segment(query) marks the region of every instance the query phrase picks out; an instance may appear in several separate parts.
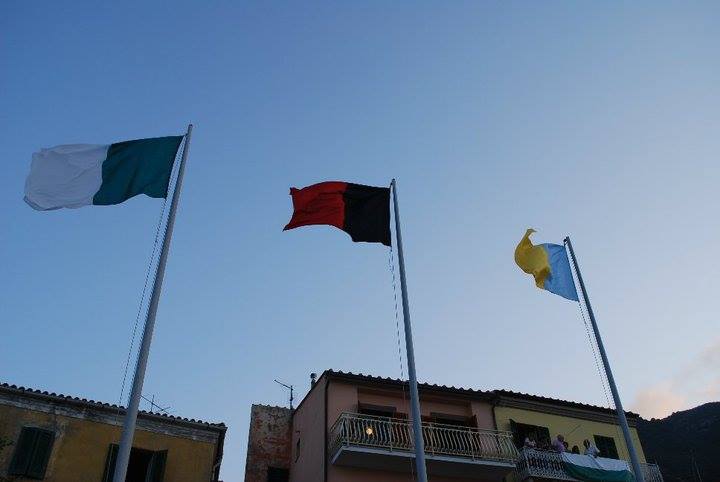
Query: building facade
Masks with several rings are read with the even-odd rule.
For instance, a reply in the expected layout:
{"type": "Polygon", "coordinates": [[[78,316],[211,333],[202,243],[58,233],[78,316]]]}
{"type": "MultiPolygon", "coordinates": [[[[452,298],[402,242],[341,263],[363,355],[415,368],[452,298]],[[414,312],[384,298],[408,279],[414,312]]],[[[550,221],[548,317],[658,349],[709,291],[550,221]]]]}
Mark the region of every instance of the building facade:
{"type": "MultiPolygon", "coordinates": [[[[617,459],[629,462],[629,453],[614,410],[581,403],[561,400],[503,390],[495,390],[494,415],[497,428],[512,432],[514,443],[521,452],[512,478],[517,481],[532,480],[568,480],[560,455],[548,450],[559,434],[564,438],[568,452],[584,453],[584,440],[599,449],[601,458],[617,459]],[[526,438],[537,446],[539,450],[526,450],[524,447],[526,438]]],[[[661,482],[662,478],[658,466],[651,464],[647,464],[637,430],[639,415],[629,412],[625,412],[632,438],[642,464],[646,482],[661,482]]]]}
{"type": "MultiPolygon", "coordinates": [[[[254,405],[252,411],[245,482],[357,482],[369,480],[384,482],[406,481],[414,471],[414,453],[409,416],[409,396],[407,383],[399,380],[327,370],[312,384],[311,388],[296,410],[254,405]]],[[[612,411],[606,408],[505,391],[483,391],[426,384],[419,384],[419,390],[428,477],[435,482],[484,482],[550,480],[575,480],[566,472],[556,454],[540,448],[558,434],[565,435],[568,443],[581,444],[586,438],[599,447],[605,456],[627,459],[627,453],[612,411]],[[524,447],[526,438],[539,441],[539,448],[531,450],[524,447]]],[[[658,482],[662,479],[657,466],[644,465],[648,482],[658,482]]],[[[637,447],[642,451],[636,430],[637,415],[628,413],[637,447]]]]}
{"type": "MultiPolygon", "coordinates": [[[[3,384],[0,389],[0,481],[21,482],[35,480],[54,482],[108,482],[112,479],[125,410],[118,406],[3,384]]],[[[126,481],[131,482],[205,482],[218,480],[226,428],[225,424],[217,424],[140,411],[126,481]]]]}
{"type": "Polygon", "coordinates": [[[251,411],[251,425],[249,431],[245,475],[245,482],[289,481],[289,474],[291,458],[292,420],[292,411],[287,408],[262,405],[253,405],[251,411]]]}

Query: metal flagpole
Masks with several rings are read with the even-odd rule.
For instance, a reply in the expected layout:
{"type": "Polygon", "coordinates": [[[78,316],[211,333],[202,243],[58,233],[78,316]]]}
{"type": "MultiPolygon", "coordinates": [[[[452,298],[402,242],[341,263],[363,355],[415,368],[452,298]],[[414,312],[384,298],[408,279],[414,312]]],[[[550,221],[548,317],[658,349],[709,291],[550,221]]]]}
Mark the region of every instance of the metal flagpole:
{"type": "Polygon", "coordinates": [[[393,178],[391,185],[393,193],[397,246],[401,286],[405,336],[410,390],[416,469],[418,482],[427,482],[424,443],[422,433],[421,416],[418,391],[410,316],[406,282],[405,269],[400,224],[396,182],[393,178]]]}
{"type": "Polygon", "coordinates": [[[644,478],[636,451],[633,443],[625,414],[610,366],[594,314],[572,245],[570,238],[566,237],[564,240],[568,248],[578,279],[584,300],[601,356],[604,368],[611,390],[618,417],[631,460],[636,482],[644,482],[644,478]]]}
{"type": "Polygon", "coordinates": [[[147,363],[154,327],[157,309],[164,276],[168,253],[173,231],[177,207],[180,195],[185,167],[193,127],[190,123],[187,131],[170,208],[165,234],[156,272],[154,283],[136,366],[130,398],[124,422],[120,445],[116,461],[113,482],[125,482],[128,465],[136,424],[137,417],[147,363]]]}

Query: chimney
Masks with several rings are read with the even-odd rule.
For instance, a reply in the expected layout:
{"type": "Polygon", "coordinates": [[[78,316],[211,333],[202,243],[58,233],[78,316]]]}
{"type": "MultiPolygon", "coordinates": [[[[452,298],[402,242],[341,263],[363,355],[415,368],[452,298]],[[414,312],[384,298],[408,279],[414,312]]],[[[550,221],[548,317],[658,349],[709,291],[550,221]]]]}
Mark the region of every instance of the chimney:
{"type": "Polygon", "coordinates": [[[310,374],[310,385],[311,389],[315,386],[316,382],[316,377],[318,376],[314,372],[310,374]]]}

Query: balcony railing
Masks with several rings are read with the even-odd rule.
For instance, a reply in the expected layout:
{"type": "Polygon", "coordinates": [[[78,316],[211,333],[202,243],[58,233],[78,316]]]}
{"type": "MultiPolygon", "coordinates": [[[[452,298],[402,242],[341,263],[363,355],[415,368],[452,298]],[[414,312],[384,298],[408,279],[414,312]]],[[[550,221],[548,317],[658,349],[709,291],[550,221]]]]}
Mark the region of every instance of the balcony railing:
{"type": "MultiPolygon", "coordinates": [[[[515,480],[518,482],[531,478],[541,478],[576,482],[577,480],[569,475],[565,471],[561,456],[555,452],[530,449],[525,449],[521,453],[517,463],[515,474],[515,480]]],[[[658,466],[654,464],[641,464],[645,482],[664,482],[658,466]]]]}
{"type": "MultiPolygon", "coordinates": [[[[511,433],[431,423],[422,423],[422,429],[426,455],[434,456],[459,457],[470,459],[505,463],[514,465],[519,455],[513,442],[511,433]]],[[[412,426],[409,421],[403,419],[371,416],[348,413],[343,413],[332,427],[330,435],[329,448],[331,457],[343,447],[362,447],[402,452],[414,452],[412,426]]]]}

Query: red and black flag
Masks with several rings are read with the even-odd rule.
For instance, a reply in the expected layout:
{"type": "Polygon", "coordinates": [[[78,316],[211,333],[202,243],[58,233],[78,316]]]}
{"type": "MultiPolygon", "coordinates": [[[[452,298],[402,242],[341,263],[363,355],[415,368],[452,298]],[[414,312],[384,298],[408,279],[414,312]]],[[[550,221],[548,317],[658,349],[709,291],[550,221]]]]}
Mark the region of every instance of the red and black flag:
{"type": "Polygon", "coordinates": [[[354,242],[377,242],[391,246],[390,223],[390,187],[376,187],[344,182],[323,182],[300,189],[290,188],[294,210],[291,221],[285,226],[284,230],[310,225],[329,225],[334,226],[348,233],[354,242]]]}

